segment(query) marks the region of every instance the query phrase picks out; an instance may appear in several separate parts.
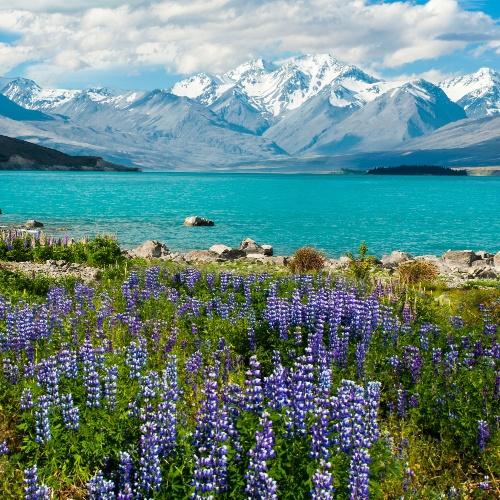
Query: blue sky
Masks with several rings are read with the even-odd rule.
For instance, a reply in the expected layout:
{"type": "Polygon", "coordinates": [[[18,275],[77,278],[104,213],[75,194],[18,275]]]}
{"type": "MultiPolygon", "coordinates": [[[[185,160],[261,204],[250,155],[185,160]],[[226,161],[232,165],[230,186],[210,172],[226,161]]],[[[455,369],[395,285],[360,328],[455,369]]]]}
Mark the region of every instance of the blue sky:
{"type": "Polygon", "coordinates": [[[500,69],[500,0],[301,0],[128,0],[15,0],[0,0],[0,75],[29,77],[44,85],[67,87],[107,86],[121,88],[167,88],[180,78],[201,71],[222,73],[251,58],[279,59],[304,53],[330,52],[339,59],[359,66],[374,75],[390,78],[422,76],[435,81],[443,77],[474,71],[483,66],[500,69]]]}

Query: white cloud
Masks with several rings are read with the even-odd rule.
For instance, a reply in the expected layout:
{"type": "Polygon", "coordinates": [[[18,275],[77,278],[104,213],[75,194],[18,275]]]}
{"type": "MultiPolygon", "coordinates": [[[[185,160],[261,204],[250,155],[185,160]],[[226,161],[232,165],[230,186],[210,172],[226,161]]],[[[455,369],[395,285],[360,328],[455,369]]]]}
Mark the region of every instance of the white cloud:
{"type": "Polygon", "coordinates": [[[11,46],[5,44],[0,47],[0,75],[21,63],[34,61],[27,72],[44,83],[68,71],[77,72],[84,69],[110,69],[119,65],[131,68],[152,65],[162,65],[171,72],[188,73],[204,70],[222,72],[251,57],[260,55],[279,56],[285,53],[331,52],[340,59],[367,67],[394,68],[410,62],[442,56],[467,47],[472,41],[496,48],[500,35],[493,19],[480,12],[465,11],[457,0],[429,0],[425,5],[417,5],[412,2],[374,3],[363,0],[237,0],[118,1],[16,0],[16,9],[12,9],[12,1],[0,1],[0,29],[12,31],[21,35],[11,46]],[[487,40],[477,42],[478,34],[487,35],[487,40]]]}

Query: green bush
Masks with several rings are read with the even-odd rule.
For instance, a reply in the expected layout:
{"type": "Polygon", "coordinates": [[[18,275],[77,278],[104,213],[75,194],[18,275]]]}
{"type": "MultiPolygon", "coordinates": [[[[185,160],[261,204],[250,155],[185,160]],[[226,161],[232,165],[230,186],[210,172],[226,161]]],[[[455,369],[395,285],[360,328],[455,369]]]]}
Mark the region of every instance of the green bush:
{"type": "Polygon", "coordinates": [[[346,254],[350,261],[348,266],[348,270],[351,275],[357,280],[363,281],[367,279],[377,264],[377,260],[374,256],[368,255],[368,248],[365,242],[362,242],[359,247],[359,255],[357,256],[350,252],[346,254]]]}

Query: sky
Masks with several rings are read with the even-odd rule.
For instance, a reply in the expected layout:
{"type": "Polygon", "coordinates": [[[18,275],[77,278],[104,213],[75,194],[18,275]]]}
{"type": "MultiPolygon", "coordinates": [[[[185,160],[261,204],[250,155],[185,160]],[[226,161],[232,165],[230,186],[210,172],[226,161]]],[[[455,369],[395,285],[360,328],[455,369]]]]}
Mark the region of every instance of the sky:
{"type": "Polygon", "coordinates": [[[398,78],[423,77],[433,81],[473,71],[485,66],[500,70],[500,0],[128,0],[0,0],[0,75],[32,78],[41,85],[71,88],[106,86],[124,89],[168,88],[177,80],[198,72],[223,73],[250,59],[260,57],[270,61],[309,53],[330,53],[340,60],[358,66],[375,76],[394,79],[398,78]]]}

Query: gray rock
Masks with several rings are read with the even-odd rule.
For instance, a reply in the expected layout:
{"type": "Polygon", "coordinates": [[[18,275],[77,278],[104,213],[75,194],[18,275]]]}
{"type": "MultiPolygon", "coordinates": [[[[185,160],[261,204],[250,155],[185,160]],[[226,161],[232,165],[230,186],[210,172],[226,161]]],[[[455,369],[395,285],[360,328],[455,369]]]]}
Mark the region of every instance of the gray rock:
{"type": "Polygon", "coordinates": [[[217,261],[217,257],[211,251],[207,250],[195,250],[188,252],[183,255],[183,259],[188,263],[211,263],[217,261]]]}
{"type": "Polygon", "coordinates": [[[261,250],[261,246],[257,244],[254,239],[249,238],[245,238],[240,244],[239,249],[243,251],[247,254],[258,254],[263,253],[261,250]]]}
{"type": "Polygon", "coordinates": [[[476,254],[480,259],[489,259],[494,257],[494,254],[484,251],[477,251],[476,254]]]}
{"type": "Polygon", "coordinates": [[[261,254],[267,256],[273,256],[273,247],[270,245],[260,245],[251,238],[247,238],[240,243],[239,249],[247,254],[261,254]]]}
{"type": "Polygon", "coordinates": [[[470,267],[472,263],[480,258],[480,257],[470,250],[464,250],[454,251],[450,250],[443,254],[443,260],[449,267],[462,269],[470,267]]]}
{"type": "MultiPolygon", "coordinates": [[[[491,265],[483,264],[482,265],[475,265],[471,266],[467,273],[469,278],[495,279],[497,276],[495,269],[491,265]]],[[[476,264],[476,262],[472,263],[476,264]]]]}
{"type": "Polygon", "coordinates": [[[262,251],[265,256],[273,256],[273,249],[272,245],[265,244],[261,246],[262,251]]]}
{"type": "Polygon", "coordinates": [[[493,258],[493,264],[495,268],[499,271],[500,271],[500,251],[496,253],[493,258]]]}
{"type": "Polygon", "coordinates": [[[44,225],[42,222],[35,220],[27,220],[24,225],[27,229],[41,228],[45,226],[44,225]]]}
{"type": "Polygon", "coordinates": [[[413,257],[408,253],[400,251],[392,251],[389,255],[385,255],[381,258],[381,262],[384,267],[393,268],[403,263],[413,259],[413,257]]]}
{"type": "Polygon", "coordinates": [[[217,244],[210,247],[209,251],[221,259],[226,260],[231,260],[246,256],[245,252],[239,249],[234,249],[222,244],[217,244]]]}
{"type": "Polygon", "coordinates": [[[214,226],[214,221],[211,220],[203,217],[197,216],[188,216],[190,217],[186,217],[184,221],[184,225],[189,226],[197,227],[198,226],[214,226]]]}
{"type": "Polygon", "coordinates": [[[148,240],[143,243],[139,246],[134,249],[129,251],[128,255],[132,257],[136,257],[148,259],[155,258],[160,258],[165,257],[169,254],[169,250],[166,245],[158,241],[154,240],[148,240]]]}

